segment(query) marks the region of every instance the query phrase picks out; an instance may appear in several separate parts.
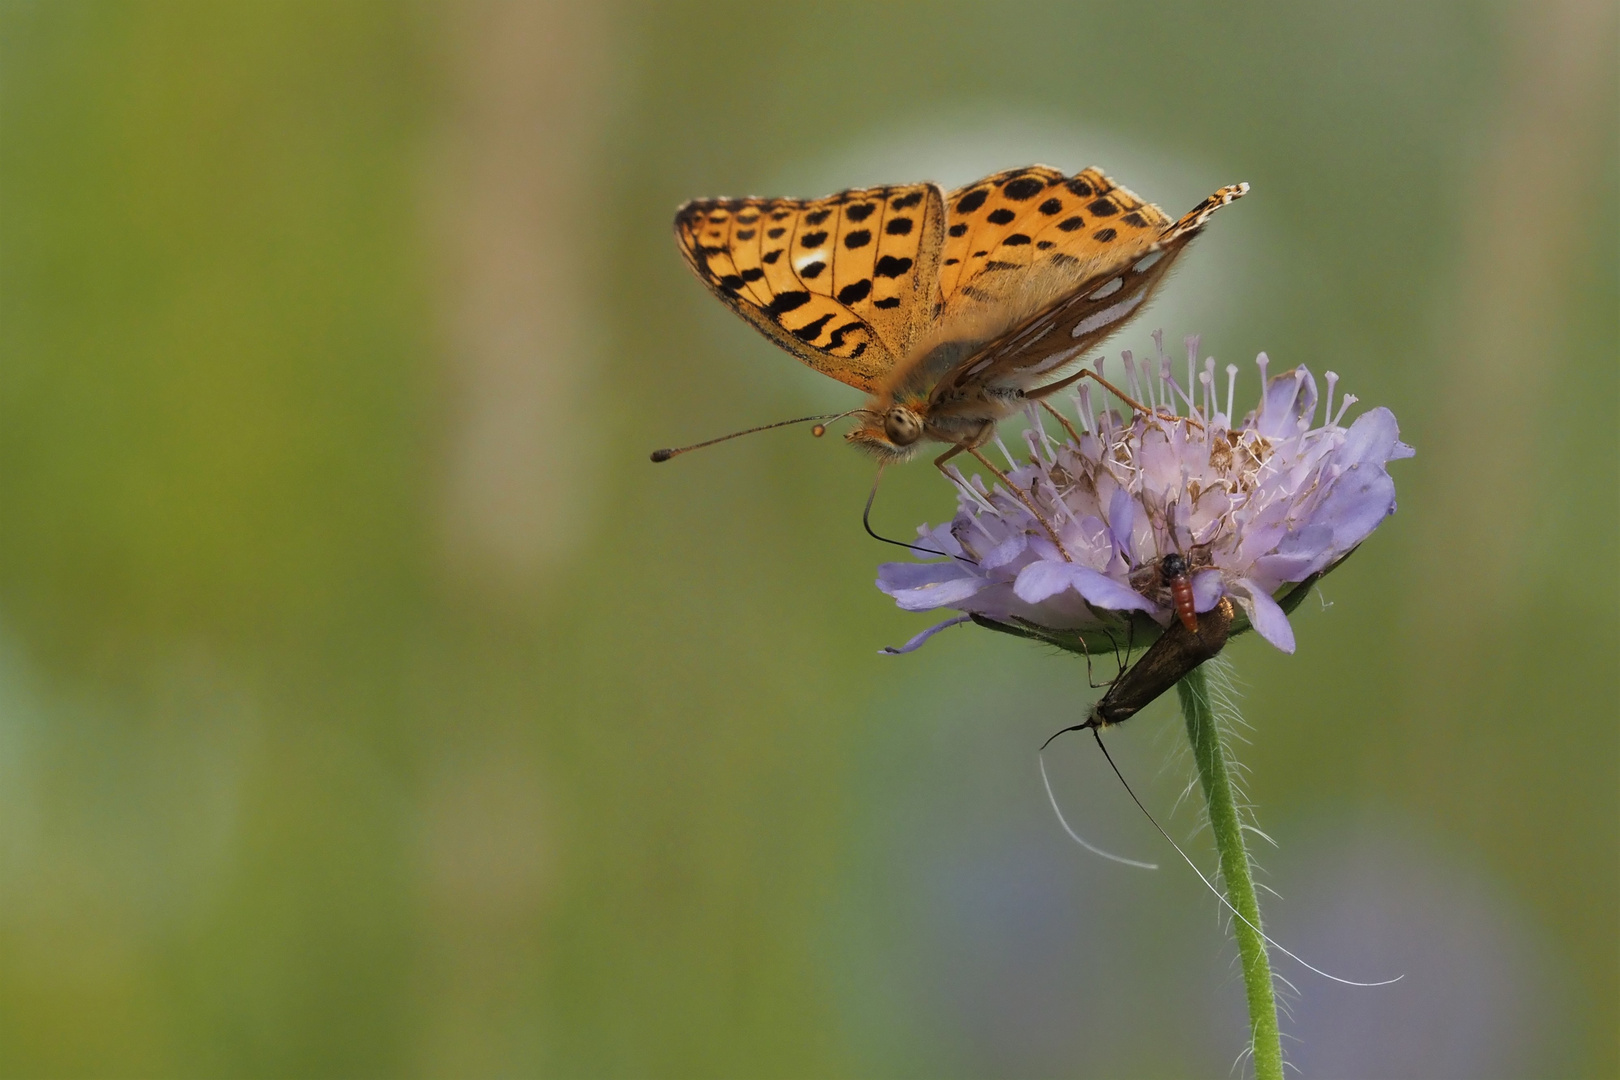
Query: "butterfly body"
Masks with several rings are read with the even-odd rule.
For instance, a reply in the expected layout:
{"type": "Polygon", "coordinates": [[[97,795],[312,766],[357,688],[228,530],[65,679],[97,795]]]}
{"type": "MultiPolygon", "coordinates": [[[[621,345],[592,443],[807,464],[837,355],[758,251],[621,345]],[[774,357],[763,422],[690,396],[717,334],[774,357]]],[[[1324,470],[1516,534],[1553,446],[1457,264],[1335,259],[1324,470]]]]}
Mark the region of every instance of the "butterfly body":
{"type": "Polygon", "coordinates": [[[995,174],[947,194],[933,183],[845,191],[819,200],[713,199],[690,202],[677,211],[675,236],[691,268],[717,296],[768,337],[809,365],[871,395],[845,439],[886,461],[908,458],[928,441],[972,451],[992,438],[997,423],[1074,380],[1085,354],[1142,308],[1179,254],[1217,208],[1244,195],[1247,184],[1222,188],[1177,222],[1093,168],[1071,176],[1043,165],[995,174]]]}

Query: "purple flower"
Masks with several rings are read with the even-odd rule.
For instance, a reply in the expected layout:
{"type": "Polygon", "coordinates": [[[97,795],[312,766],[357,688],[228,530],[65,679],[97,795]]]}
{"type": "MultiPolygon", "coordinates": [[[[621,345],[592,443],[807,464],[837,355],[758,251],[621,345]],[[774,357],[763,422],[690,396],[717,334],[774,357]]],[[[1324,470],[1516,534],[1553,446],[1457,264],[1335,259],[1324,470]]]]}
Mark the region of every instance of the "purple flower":
{"type": "Polygon", "coordinates": [[[1284,652],[1294,651],[1293,633],[1279,598],[1336,566],[1396,509],[1394,486],[1385,465],[1415,452],[1401,442],[1394,414],[1381,406],[1341,424],[1355,396],[1333,400],[1338,377],[1329,371],[1320,425],[1317,379],[1303,366],[1268,379],[1265,353],[1257,358],[1264,390],[1258,407],[1236,424],[1232,421],[1237,365],[1227,365],[1223,412],[1213,358],[1197,364],[1198,337],[1191,337],[1186,384],[1176,381],[1161,346],[1155,372],[1123,352],[1127,391],[1155,412],[1095,410],[1087,381],[1073,396],[1079,426],[1060,419],[1066,438],[1052,439],[1032,407],[1027,462],[1019,466],[1001,441],[1018,494],[951,470],[960,490],[957,515],[947,524],[919,529],[919,546],[948,555],[947,561],[882,565],[876,585],[907,611],[947,608],[1001,622],[1060,631],[1118,630],[1137,611],[1163,626],[1174,616],[1167,586],[1155,569],[1163,556],[1175,552],[1188,560],[1196,609],[1203,612],[1229,596],[1260,635],[1284,652]]]}

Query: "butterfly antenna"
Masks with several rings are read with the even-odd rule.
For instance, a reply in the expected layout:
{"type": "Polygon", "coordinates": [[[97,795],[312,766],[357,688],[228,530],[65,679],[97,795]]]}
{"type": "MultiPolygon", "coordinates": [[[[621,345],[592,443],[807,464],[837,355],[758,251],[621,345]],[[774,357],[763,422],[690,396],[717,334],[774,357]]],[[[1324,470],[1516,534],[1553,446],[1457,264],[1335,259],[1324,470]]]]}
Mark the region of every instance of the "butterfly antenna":
{"type": "Polygon", "coordinates": [[[876,533],[870,525],[870,514],[886,465],[881,463],[863,511],[863,526],[868,535],[879,541],[908,549],[919,553],[953,558],[976,565],[976,561],[962,556],[952,556],[948,553],[884,537],[876,533]]]}
{"type": "Polygon", "coordinates": [[[1272,947],[1314,973],[1334,982],[1357,987],[1378,987],[1392,984],[1403,979],[1404,975],[1390,979],[1372,982],[1360,982],[1337,977],[1314,966],[1272,939],[1234,907],[1199,869],[1186,853],[1157,821],[1135,794],[1104,745],[1096,728],[1091,728],[1094,738],[1105,759],[1133,801],[1161,835],[1193,871],[1222,905],[1272,947]]]}
{"type": "Polygon", "coordinates": [[[850,411],[842,414],[828,414],[811,416],[762,425],[683,447],[659,449],[651,453],[650,460],[655,463],[665,462],[681,454],[742,436],[772,429],[813,421],[818,422],[812,432],[819,437],[826,431],[823,422],[831,422],[850,415],[850,411]]]}
{"type": "Polygon", "coordinates": [[[1044,762],[1044,755],[1038,753],[1038,762],[1043,783],[1051,805],[1060,824],[1069,837],[1086,850],[1101,857],[1130,866],[1150,870],[1159,869],[1158,864],[1135,860],[1108,852],[1090,843],[1080,836],[1066,821],[1053,792],[1044,762]]]}

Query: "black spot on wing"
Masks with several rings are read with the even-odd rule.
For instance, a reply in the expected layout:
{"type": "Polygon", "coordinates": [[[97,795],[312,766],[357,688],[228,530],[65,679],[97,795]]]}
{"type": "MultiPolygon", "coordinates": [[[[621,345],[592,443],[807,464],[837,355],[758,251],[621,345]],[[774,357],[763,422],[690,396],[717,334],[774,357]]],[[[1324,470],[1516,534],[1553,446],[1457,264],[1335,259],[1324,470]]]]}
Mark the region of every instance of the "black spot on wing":
{"type": "Polygon", "coordinates": [[[1072,216],[1059,223],[1057,227],[1062,231],[1071,232],[1083,227],[1084,223],[1083,219],[1078,216],[1072,216]]]}
{"type": "Polygon", "coordinates": [[[910,258],[899,258],[886,255],[879,259],[874,269],[875,276],[880,277],[896,278],[909,271],[914,261],[910,258]]]}
{"type": "Polygon", "coordinates": [[[837,293],[837,299],[847,306],[852,305],[866,298],[871,292],[872,283],[870,279],[863,279],[845,286],[837,293]]]}
{"type": "Polygon", "coordinates": [[[1094,239],[1100,242],[1106,243],[1111,241],[1116,238],[1117,234],[1116,230],[1112,228],[1105,228],[1097,231],[1093,235],[1094,239]]]}
{"type": "Polygon", "coordinates": [[[1044,240],[1036,242],[1036,247],[1040,250],[1047,250],[1055,246],[1055,242],[1044,240]]]}
{"type": "Polygon", "coordinates": [[[1107,198],[1097,198],[1087,205],[1087,210],[1094,215],[1101,217],[1111,216],[1119,211],[1116,204],[1107,198]]]}
{"type": "Polygon", "coordinates": [[[818,231],[806,234],[800,240],[802,246],[808,248],[813,248],[820,247],[825,241],[828,234],[824,231],[818,231]]]}
{"type": "Polygon", "coordinates": [[[1014,201],[1023,201],[1031,198],[1044,189],[1044,183],[1036,177],[1025,176],[1007,182],[1002,189],[1003,196],[1014,201]]]}
{"type": "Polygon", "coordinates": [[[794,310],[810,301],[812,295],[807,291],[795,290],[781,293],[774,297],[767,310],[772,314],[777,315],[794,310]]]}
{"type": "Polygon", "coordinates": [[[1016,216],[1014,212],[1004,207],[991,212],[987,217],[987,220],[994,224],[1001,225],[1011,222],[1016,216]]]}
{"type": "Polygon", "coordinates": [[[735,239],[742,241],[752,239],[755,234],[755,230],[751,229],[740,229],[735,234],[735,239]]]}
{"type": "Polygon", "coordinates": [[[762,256],[762,262],[769,264],[775,264],[782,254],[782,249],[775,249],[762,256]]]}
{"type": "Polygon", "coordinates": [[[826,268],[826,263],[821,261],[817,261],[808,264],[800,268],[798,273],[801,278],[808,279],[813,279],[819,276],[826,268]]]}
{"type": "Polygon", "coordinates": [[[751,282],[759,280],[764,276],[764,271],[757,267],[742,270],[740,276],[744,282],[751,282]]]}
{"type": "Polygon", "coordinates": [[[1031,238],[1024,234],[1017,233],[1007,236],[1002,242],[1003,246],[1022,246],[1027,245],[1031,242],[1031,238]]]}
{"type": "Polygon", "coordinates": [[[891,208],[895,210],[903,210],[915,206],[920,203],[923,197],[923,191],[915,191],[908,195],[897,198],[891,201],[891,208]]]}
{"type": "Polygon", "coordinates": [[[870,242],[871,234],[869,230],[861,229],[850,232],[846,235],[844,241],[846,247],[850,249],[857,249],[865,246],[870,242]]]}
{"type": "Polygon", "coordinates": [[[885,233],[889,235],[906,235],[911,232],[913,224],[912,218],[898,217],[889,221],[885,227],[885,233]]]}
{"type": "Polygon", "coordinates": [[[839,326],[830,333],[828,348],[837,349],[843,346],[845,335],[852,331],[864,328],[864,323],[858,320],[839,326]]]}
{"type": "Polygon", "coordinates": [[[830,214],[832,210],[824,208],[810,213],[805,216],[805,222],[812,227],[819,226],[825,221],[830,214]]]}
{"type": "Polygon", "coordinates": [[[1061,200],[1057,198],[1049,198],[1038,207],[1039,212],[1047,216],[1053,216],[1059,213],[1063,208],[1063,204],[1061,200]]]}
{"type": "Polygon", "coordinates": [[[1067,182],[1067,188],[1070,192],[1082,198],[1091,196],[1094,192],[1090,184],[1084,179],[1077,177],[1067,182]]]}
{"type": "Polygon", "coordinates": [[[891,297],[889,298],[881,299],[874,302],[873,306],[880,309],[890,309],[898,307],[901,302],[899,297],[891,297]]]}
{"type": "Polygon", "coordinates": [[[1024,264],[1008,262],[999,260],[991,260],[986,262],[984,272],[1012,270],[1022,269],[1024,264]]]}
{"type": "Polygon", "coordinates": [[[746,212],[739,214],[736,220],[740,224],[745,225],[749,225],[758,220],[759,215],[757,211],[750,210],[746,212]]]}
{"type": "Polygon", "coordinates": [[[846,219],[859,223],[871,215],[875,208],[874,203],[858,203],[847,206],[844,212],[846,219]]]}
{"type": "Polygon", "coordinates": [[[805,342],[810,342],[819,337],[825,324],[832,319],[834,313],[827,313],[819,318],[792,332],[794,336],[805,342]]]}
{"type": "Polygon", "coordinates": [[[971,191],[962,197],[955,206],[955,210],[960,213],[971,213],[983,205],[988,195],[988,189],[981,188],[971,191]]]}
{"type": "Polygon", "coordinates": [[[778,239],[786,232],[785,228],[779,226],[768,229],[766,236],[770,239],[778,239]]]}
{"type": "Polygon", "coordinates": [[[1053,264],[1061,266],[1067,266],[1078,265],[1080,260],[1073,256],[1061,252],[1053,254],[1050,258],[1053,264]]]}
{"type": "Polygon", "coordinates": [[[948,234],[952,237],[959,237],[963,235],[967,232],[968,227],[966,223],[958,223],[952,225],[948,230],[948,234]]]}
{"type": "Polygon", "coordinates": [[[1128,224],[1135,227],[1142,228],[1147,227],[1147,222],[1138,211],[1132,211],[1124,216],[1123,221],[1128,224]]]}

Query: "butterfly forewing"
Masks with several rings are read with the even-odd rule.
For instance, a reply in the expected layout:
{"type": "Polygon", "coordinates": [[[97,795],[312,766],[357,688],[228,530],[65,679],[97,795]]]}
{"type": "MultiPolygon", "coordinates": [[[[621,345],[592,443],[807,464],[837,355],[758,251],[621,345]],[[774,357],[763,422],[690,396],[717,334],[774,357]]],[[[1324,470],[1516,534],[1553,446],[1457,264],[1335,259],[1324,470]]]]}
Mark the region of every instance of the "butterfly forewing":
{"type": "Polygon", "coordinates": [[[777,343],[813,367],[860,389],[871,391],[921,333],[933,315],[944,215],[940,188],[927,184],[850,190],[818,200],[716,199],[691,202],[678,209],[675,224],[676,239],[693,270],[716,295],[777,343]]]}

